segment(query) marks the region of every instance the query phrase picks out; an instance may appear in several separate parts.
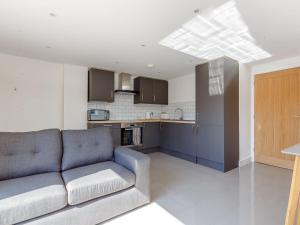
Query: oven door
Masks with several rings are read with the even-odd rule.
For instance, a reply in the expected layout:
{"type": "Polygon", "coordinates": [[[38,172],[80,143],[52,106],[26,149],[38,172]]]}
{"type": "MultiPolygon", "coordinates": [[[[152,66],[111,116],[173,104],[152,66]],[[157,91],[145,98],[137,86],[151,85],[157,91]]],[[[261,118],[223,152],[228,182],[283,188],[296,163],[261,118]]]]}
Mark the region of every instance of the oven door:
{"type": "Polygon", "coordinates": [[[121,145],[124,146],[141,146],[142,144],[142,127],[130,127],[126,128],[122,128],[121,131],[121,145]]]}

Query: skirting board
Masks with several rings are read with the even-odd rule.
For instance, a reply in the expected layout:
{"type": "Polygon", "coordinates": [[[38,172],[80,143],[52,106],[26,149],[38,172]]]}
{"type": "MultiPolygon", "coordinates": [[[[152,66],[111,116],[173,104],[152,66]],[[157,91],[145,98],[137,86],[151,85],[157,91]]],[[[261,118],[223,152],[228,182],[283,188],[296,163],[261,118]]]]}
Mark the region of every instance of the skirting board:
{"type": "Polygon", "coordinates": [[[241,167],[251,163],[252,161],[252,156],[249,156],[245,158],[240,160],[239,163],[239,167],[241,167]]]}

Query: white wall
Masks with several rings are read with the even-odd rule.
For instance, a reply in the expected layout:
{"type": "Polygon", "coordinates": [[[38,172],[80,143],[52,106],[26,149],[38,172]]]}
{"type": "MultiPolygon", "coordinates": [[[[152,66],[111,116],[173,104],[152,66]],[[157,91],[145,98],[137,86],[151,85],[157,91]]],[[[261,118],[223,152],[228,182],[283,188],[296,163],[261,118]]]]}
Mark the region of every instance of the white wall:
{"type": "Polygon", "coordinates": [[[86,129],[87,125],[86,116],[87,118],[87,103],[88,99],[87,92],[87,86],[88,88],[87,80],[88,68],[79,66],[69,65],[64,64],[64,129],[86,129]]]}
{"type": "Polygon", "coordinates": [[[257,74],[275,71],[298,67],[300,66],[300,56],[295,56],[297,57],[285,58],[287,59],[278,60],[263,64],[256,65],[251,67],[251,73],[253,76],[257,74]]]}
{"type": "Polygon", "coordinates": [[[63,129],[64,125],[68,128],[82,128],[85,121],[86,123],[86,113],[83,117],[83,106],[79,107],[83,102],[83,98],[86,98],[86,94],[84,81],[87,75],[82,67],[65,66],[66,76],[64,80],[64,65],[9,55],[0,54],[0,131],[23,131],[36,130],[50,128],[58,128],[63,129]],[[77,91],[70,87],[77,84],[77,91]],[[78,86],[80,82],[84,87],[78,86]]]}
{"type": "Polygon", "coordinates": [[[63,66],[60,64],[50,63],[41,61],[1,54],[0,55],[0,103],[1,107],[0,116],[0,131],[18,131],[35,130],[47,128],[63,128],[63,119],[62,115],[63,111],[63,66]]]}
{"type": "Polygon", "coordinates": [[[169,103],[188,102],[195,101],[195,75],[194,73],[171,79],[169,81],[169,103]]]}
{"type": "Polygon", "coordinates": [[[243,64],[240,64],[239,69],[239,119],[240,119],[239,123],[240,135],[239,142],[240,140],[240,166],[242,166],[250,162],[251,162],[252,158],[251,145],[251,72],[250,67],[247,66],[243,64]]]}

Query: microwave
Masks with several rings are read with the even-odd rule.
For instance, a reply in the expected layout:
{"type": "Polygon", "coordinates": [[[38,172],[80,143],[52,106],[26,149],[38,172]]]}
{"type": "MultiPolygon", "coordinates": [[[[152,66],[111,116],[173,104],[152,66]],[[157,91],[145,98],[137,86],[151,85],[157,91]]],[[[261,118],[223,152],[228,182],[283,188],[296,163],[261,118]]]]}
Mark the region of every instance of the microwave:
{"type": "Polygon", "coordinates": [[[111,113],[107,110],[95,109],[90,109],[89,111],[88,109],[87,118],[88,116],[88,121],[104,121],[109,120],[110,114],[111,113]]]}

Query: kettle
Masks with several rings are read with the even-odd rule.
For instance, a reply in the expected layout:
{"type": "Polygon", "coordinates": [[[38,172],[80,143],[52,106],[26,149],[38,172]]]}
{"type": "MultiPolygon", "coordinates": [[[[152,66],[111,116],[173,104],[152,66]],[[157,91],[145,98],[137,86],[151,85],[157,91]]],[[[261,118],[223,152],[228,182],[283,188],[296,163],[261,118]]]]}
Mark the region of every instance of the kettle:
{"type": "Polygon", "coordinates": [[[152,119],[153,117],[153,112],[146,112],[146,119],[152,119]]]}

